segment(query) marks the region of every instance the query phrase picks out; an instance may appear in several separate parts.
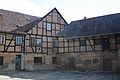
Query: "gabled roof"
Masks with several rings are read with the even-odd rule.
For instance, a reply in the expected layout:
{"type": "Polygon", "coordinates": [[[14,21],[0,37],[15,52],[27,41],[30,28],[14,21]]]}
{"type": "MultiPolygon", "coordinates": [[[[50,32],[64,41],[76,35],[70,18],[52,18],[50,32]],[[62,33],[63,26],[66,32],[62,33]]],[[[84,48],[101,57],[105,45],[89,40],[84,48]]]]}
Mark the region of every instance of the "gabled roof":
{"type": "Polygon", "coordinates": [[[120,13],[115,13],[117,14],[114,14],[102,16],[92,18],[75,21],[72,21],[69,25],[65,27],[65,29],[57,34],[56,36],[64,36],[66,38],[77,38],[84,37],[93,36],[102,35],[115,34],[120,33],[120,13]]]}
{"type": "Polygon", "coordinates": [[[27,25],[22,26],[15,30],[12,31],[14,32],[19,31],[23,32],[27,32],[34,27],[35,27],[35,25],[39,23],[41,21],[54,10],[58,11],[57,12],[63,19],[66,23],[67,24],[68,24],[59,12],[55,7],[54,9],[53,9],[47,14],[43,17],[35,20],[30,23],[26,24],[27,25]]]}
{"type": "Polygon", "coordinates": [[[20,26],[22,26],[31,22],[37,19],[38,19],[38,17],[25,14],[11,11],[0,9],[0,31],[4,31],[8,32],[12,31],[16,29],[20,26]]]}

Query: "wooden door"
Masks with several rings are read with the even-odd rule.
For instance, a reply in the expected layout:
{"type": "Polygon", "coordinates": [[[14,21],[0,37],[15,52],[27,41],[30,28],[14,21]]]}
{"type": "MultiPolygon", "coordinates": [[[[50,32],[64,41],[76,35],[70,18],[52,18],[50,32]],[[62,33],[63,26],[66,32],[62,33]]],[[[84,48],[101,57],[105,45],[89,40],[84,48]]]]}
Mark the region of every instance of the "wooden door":
{"type": "Polygon", "coordinates": [[[76,59],[74,57],[70,57],[69,60],[69,68],[71,69],[75,69],[75,63],[76,59]]]}
{"type": "Polygon", "coordinates": [[[102,50],[105,50],[103,51],[108,50],[110,49],[110,47],[109,38],[103,38],[102,41],[102,50]]]}
{"type": "Polygon", "coordinates": [[[112,64],[111,59],[103,59],[103,71],[111,71],[112,69],[112,64]]]}
{"type": "Polygon", "coordinates": [[[15,69],[17,70],[21,70],[21,55],[16,55],[16,62],[15,69]]]}

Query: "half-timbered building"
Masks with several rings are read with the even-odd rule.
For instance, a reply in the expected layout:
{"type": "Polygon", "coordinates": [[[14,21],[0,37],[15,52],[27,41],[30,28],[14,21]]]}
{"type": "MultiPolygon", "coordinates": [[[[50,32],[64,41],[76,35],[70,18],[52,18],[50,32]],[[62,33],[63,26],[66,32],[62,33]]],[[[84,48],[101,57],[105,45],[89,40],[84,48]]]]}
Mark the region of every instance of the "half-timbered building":
{"type": "Polygon", "coordinates": [[[118,13],[119,14],[114,14],[97,17],[91,18],[86,19],[86,17],[82,20],[73,21],[61,31],[56,35],[57,40],[59,49],[58,51],[59,55],[58,59],[59,64],[58,64],[60,68],[67,69],[74,69],[82,71],[109,71],[113,70],[114,71],[118,71],[120,68],[120,14],[118,13]]]}
{"type": "Polygon", "coordinates": [[[52,48],[55,46],[54,43],[55,37],[54,39],[55,34],[56,34],[64,28],[67,24],[67,23],[60,13],[58,11],[56,8],[53,8],[49,13],[42,17],[37,17],[23,14],[9,11],[4,10],[0,10],[0,49],[0,66],[2,70],[39,70],[43,70],[56,69],[57,56],[53,53],[56,53],[58,48],[52,48]]]}

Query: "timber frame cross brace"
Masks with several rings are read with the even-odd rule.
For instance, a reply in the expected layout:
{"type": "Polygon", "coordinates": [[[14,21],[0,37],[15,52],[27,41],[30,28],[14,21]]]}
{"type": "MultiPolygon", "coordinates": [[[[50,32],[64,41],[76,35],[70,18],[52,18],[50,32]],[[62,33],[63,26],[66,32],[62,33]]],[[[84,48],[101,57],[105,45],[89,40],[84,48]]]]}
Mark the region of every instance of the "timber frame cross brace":
{"type": "Polygon", "coordinates": [[[87,39],[93,51],[95,51],[95,49],[92,45],[88,37],[87,39]]]}
{"type": "Polygon", "coordinates": [[[9,43],[6,49],[4,50],[7,51],[11,43],[14,38],[15,35],[13,35],[12,38],[9,43]]]}

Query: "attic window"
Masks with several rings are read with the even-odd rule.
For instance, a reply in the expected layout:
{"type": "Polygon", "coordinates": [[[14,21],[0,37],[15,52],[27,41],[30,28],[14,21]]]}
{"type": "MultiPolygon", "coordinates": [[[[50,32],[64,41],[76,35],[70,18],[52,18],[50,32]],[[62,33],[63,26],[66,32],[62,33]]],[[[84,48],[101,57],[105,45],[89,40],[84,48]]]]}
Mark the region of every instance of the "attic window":
{"type": "Polygon", "coordinates": [[[3,13],[0,13],[0,17],[2,14],[3,13]]]}
{"type": "Polygon", "coordinates": [[[20,24],[17,24],[16,27],[20,27],[20,24]]]}
{"type": "Polygon", "coordinates": [[[81,28],[81,25],[78,25],[78,28],[81,28]]]}
{"type": "Polygon", "coordinates": [[[31,18],[26,18],[27,21],[31,20],[29,19],[31,18]]]}

